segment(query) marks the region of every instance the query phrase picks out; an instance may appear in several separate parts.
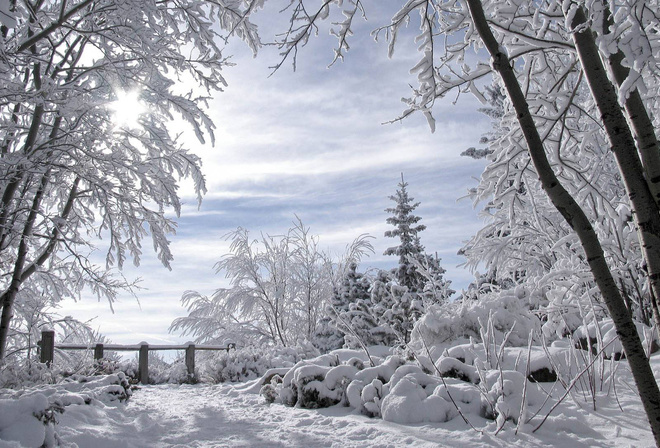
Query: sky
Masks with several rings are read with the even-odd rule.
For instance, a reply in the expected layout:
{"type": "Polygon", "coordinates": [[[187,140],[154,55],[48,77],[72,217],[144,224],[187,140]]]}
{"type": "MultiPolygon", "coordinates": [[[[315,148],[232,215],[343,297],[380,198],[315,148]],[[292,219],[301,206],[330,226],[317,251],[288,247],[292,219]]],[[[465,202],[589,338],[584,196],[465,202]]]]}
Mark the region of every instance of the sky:
{"type": "MultiPolygon", "coordinates": [[[[338,255],[357,235],[370,234],[375,253],[362,261],[360,270],[395,267],[396,258],[381,255],[398,241],[382,236],[389,227],[385,209],[395,204],[387,197],[394,194],[403,173],[410,195],[422,204],[414,211],[428,228],[419,235],[428,253],[438,253],[454,290],[467,287],[474,274],[458,266],[466,260],[456,252],[483,225],[470,199],[459,200],[474,186],[486,163],[459,155],[463,150],[479,144],[479,138],[490,126],[487,117],[476,110],[482,105],[469,94],[448,98],[435,104],[436,131],[432,134],[425,118],[417,114],[392,124],[383,124],[398,117],[406,107],[399,99],[408,96],[417,79],[408,72],[419,58],[413,39],[419,24],[411,23],[392,58],[388,58],[386,41],[375,42],[369,31],[389,22],[393,1],[384,0],[356,29],[344,61],[327,68],[332,61],[335,42],[326,27],[299,53],[295,72],[289,60],[275,74],[270,67],[280,62],[277,48],[265,45],[255,59],[247,47],[233,41],[226,50],[235,65],[224,70],[228,86],[209,102],[209,112],[216,125],[215,146],[203,145],[189,136],[190,149],[201,157],[208,190],[200,207],[187,183],[182,186],[181,193],[184,204],[176,234],[170,238],[174,260],[170,272],[146,249],[139,268],[125,266],[123,274],[128,278],[142,278],[137,297],[121,293],[112,313],[107,302],[88,296],[65,302],[58,312],[87,322],[116,343],[183,343],[193,337],[167,333],[172,319],[187,315],[179,300],[186,289],[208,294],[228,284],[222,273],[216,274],[213,266],[228,251],[229,243],[222,237],[239,226],[248,229],[255,239],[262,234],[278,235],[290,228],[297,215],[320,241],[320,247],[338,255]]],[[[256,17],[263,41],[271,40],[275,30],[282,30],[284,16],[269,8],[256,17]]]]}

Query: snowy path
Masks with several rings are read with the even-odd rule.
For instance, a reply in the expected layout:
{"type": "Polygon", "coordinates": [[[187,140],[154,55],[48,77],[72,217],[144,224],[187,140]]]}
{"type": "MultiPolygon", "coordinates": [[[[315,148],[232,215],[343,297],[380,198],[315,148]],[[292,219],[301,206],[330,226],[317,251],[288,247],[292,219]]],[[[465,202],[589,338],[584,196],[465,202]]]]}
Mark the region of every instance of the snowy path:
{"type": "MultiPolygon", "coordinates": [[[[618,412],[611,414],[612,419],[593,421],[583,414],[548,422],[539,433],[513,435],[513,431],[506,430],[496,437],[471,431],[460,418],[441,424],[400,425],[355,414],[348,408],[336,407],[318,410],[308,410],[265,404],[259,395],[240,391],[226,385],[211,386],[164,385],[144,387],[137,391],[128,403],[105,407],[71,406],[59,419],[58,431],[64,443],[82,448],[207,447],[401,447],[530,447],[554,446],[571,447],[612,446],[647,446],[648,435],[636,440],[635,433],[642,434],[649,432],[643,425],[633,422],[639,415],[624,416],[618,412]]],[[[480,426],[487,425],[485,419],[475,423],[480,426]]]]}
{"type": "Polygon", "coordinates": [[[74,442],[81,447],[107,448],[114,447],[369,447],[397,447],[402,446],[437,447],[443,434],[450,446],[474,446],[474,439],[482,436],[467,433],[462,422],[452,422],[442,430],[429,425],[402,426],[353,414],[346,408],[334,408],[319,410],[295,409],[276,404],[267,406],[259,395],[235,391],[230,386],[185,386],[164,385],[144,387],[137,391],[127,405],[110,406],[90,416],[89,408],[79,411],[70,408],[60,417],[59,434],[65,442],[74,442]],[[448,429],[454,426],[457,434],[450,443],[446,438],[448,429]]]}

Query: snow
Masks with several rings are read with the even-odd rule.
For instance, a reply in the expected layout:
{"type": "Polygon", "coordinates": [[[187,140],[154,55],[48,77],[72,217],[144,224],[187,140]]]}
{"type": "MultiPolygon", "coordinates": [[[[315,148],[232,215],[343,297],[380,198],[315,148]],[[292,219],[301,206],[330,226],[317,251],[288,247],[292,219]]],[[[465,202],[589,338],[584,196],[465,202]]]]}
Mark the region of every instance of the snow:
{"type": "Polygon", "coordinates": [[[25,446],[40,446],[46,437],[47,427],[33,414],[44,412],[48,406],[48,399],[42,394],[37,393],[27,396],[23,396],[16,400],[0,400],[0,409],[2,409],[0,416],[0,438],[10,440],[16,441],[25,446]]]}
{"type": "MultiPolygon", "coordinates": [[[[326,384],[362,372],[361,400],[379,406],[383,418],[371,418],[358,409],[341,404],[321,409],[304,409],[276,403],[268,404],[256,391],[262,379],[240,384],[157,385],[142,386],[127,400],[117,399],[110,389],[123,381],[121,375],[71,380],[59,385],[44,385],[18,391],[0,391],[0,448],[40,446],[44,440],[52,442],[57,438],[63,447],[126,448],[159,447],[436,447],[440,446],[463,447],[646,447],[653,446],[653,439],[639,400],[633,392],[632,379],[625,361],[619,363],[617,374],[617,395],[601,393],[593,404],[578,394],[565,400],[549,417],[537,432],[533,431],[546,413],[541,413],[528,424],[522,424],[516,435],[517,417],[521,410],[523,375],[515,371],[502,369],[502,378],[492,369],[484,378],[487,399],[513,419],[490,420],[481,416],[486,398],[470,383],[447,377],[444,383],[413,365],[407,364],[392,370],[398,363],[393,356],[388,363],[356,373],[353,366],[324,367],[307,364],[300,369],[313,375],[326,373],[326,384]],[[55,414],[56,424],[45,425],[39,419],[54,402],[64,410],[55,414]],[[457,402],[474,430],[458,415],[451,399],[457,402]],[[374,372],[386,372],[391,378],[372,378],[374,372]],[[380,404],[385,388],[391,389],[380,404]]],[[[526,417],[530,416],[542,403],[546,395],[528,383],[526,417]]],[[[660,376],[660,355],[654,355],[652,365],[656,376],[660,376]]],[[[515,357],[516,348],[506,355],[505,366],[515,357]]],[[[552,383],[544,383],[539,386],[548,390],[554,389],[552,383]]],[[[555,397],[564,391],[557,383],[555,397]]]]}
{"type": "MultiPolygon", "coordinates": [[[[174,384],[141,386],[132,392],[124,373],[95,376],[71,376],[56,384],[35,385],[16,390],[0,389],[0,448],[52,446],[77,447],[285,447],[333,447],[466,446],[475,447],[536,446],[579,447],[653,447],[652,437],[626,361],[604,360],[585,375],[569,394],[564,388],[586,362],[572,345],[558,341],[547,347],[496,347],[473,342],[446,349],[434,360],[437,371],[445,373],[443,378],[431,373],[429,358],[419,365],[419,358],[391,354],[390,350],[372,347],[372,363],[359,350],[339,350],[285,367],[269,370],[260,378],[240,383],[181,385],[174,384]],[[526,373],[541,368],[557,372],[558,382],[528,382],[526,373]]],[[[651,358],[656,377],[660,377],[660,352],[651,358]]]]}
{"type": "MultiPolygon", "coordinates": [[[[105,406],[92,412],[83,406],[74,406],[60,417],[59,432],[61,438],[80,447],[229,447],[395,447],[405,446],[428,447],[448,446],[457,447],[496,447],[519,446],[593,447],[600,446],[633,447],[653,446],[650,431],[644,424],[640,404],[622,414],[614,403],[600,403],[600,411],[595,413],[572,406],[556,417],[551,417],[538,433],[514,435],[510,426],[496,436],[474,432],[458,417],[446,423],[402,425],[356,414],[352,409],[340,406],[316,410],[308,410],[276,404],[266,405],[259,395],[244,392],[232,386],[160,385],[141,388],[128,403],[105,406]]],[[[486,420],[474,421],[475,425],[484,424],[486,420]]]]}

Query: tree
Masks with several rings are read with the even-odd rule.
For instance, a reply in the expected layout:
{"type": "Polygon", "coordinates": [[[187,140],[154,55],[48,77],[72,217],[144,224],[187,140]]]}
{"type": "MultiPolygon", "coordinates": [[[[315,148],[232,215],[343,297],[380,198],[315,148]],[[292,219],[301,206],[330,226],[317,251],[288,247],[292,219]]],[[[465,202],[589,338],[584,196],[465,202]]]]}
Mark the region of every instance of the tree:
{"type": "Polygon", "coordinates": [[[394,195],[389,197],[397,206],[384,210],[392,215],[386,219],[387,223],[395,227],[395,229],[386,231],[384,236],[399,239],[399,245],[387,248],[383,255],[395,255],[399,257],[399,265],[394,271],[395,277],[400,285],[407,287],[410,292],[417,292],[423,289],[424,282],[411,262],[411,258],[416,259],[422,256],[424,249],[420,241],[419,232],[425,230],[426,226],[418,223],[422,218],[413,214],[414,210],[419,206],[420,202],[413,202],[415,198],[409,197],[407,189],[408,183],[405,182],[402,173],[401,181],[398,185],[399,188],[394,195]]]}
{"type": "Polygon", "coordinates": [[[348,266],[340,286],[333,294],[329,309],[329,314],[336,328],[343,332],[346,345],[351,347],[375,345],[381,342],[374,334],[374,330],[378,325],[377,319],[373,312],[373,308],[370,294],[371,282],[367,276],[357,271],[358,263],[352,262],[348,266]]]}
{"type": "Polygon", "coordinates": [[[220,342],[230,339],[242,345],[264,343],[288,346],[304,340],[311,341],[314,336],[323,317],[322,311],[330,304],[336,272],[344,273],[343,266],[352,266],[355,261],[346,261],[348,256],[357,261],[372,248],[365,234],[357,238],[347,248],[346,254],[334,263],[328,255],[319,251],[317,237],[311,235],[299,218],[286,234],[278,236],[262,235],[261,240],[251,240],[247,229],[239,228],[225,237],[231,241],[230,250],[215,266],[217,274],[223,272],[230,281],[229,288],[219,288],[209,297],[195,291],[186,291],[181,300],[188,310],[188,316],[174,319],[169,331],[180,331],[183,335],[190,334],[196,337],[197,342],[220,342]]]}
{"type": "Polygon", "coordinates": [[[420,203],[409,196],[407,189],[408,183],[404,181],[402,173],[398,191],[390,199],[397,203],[395,207],[386,209],[392,216],[388,217],[386,222],[396,227],[385,232],[386,237],[399,238],[400,244],[387,249],[383,255],[399,255],[399,266],[392,271],[396,285],[380,275],[379,287],[373,287],[372,300],[376,305],[374,310],[380,327],[389,327],[401,344],[408,344],[414,324],[425,311],[428,305],[444,303],[454,292],[449,287],[450,282],[444,279],[445,270],[441,267],[439,258],[425,253],[419,233],[426,229],[425,225],[419,224],[421,218],[413,213],[420,203]]]}
{"type": "MultiPolygon", "coordinates": [[[[581,184],[589,186],[599,173],[581,169],[572,159],[572,155],[595,148],[607,147],[615,157],[617,170],[623,182],[648,276],[654,313],[657,323],[660,292],[660,215],[657,200],[660,150],[651,117],[657,112],[660,82],[657,66],[657,1],[608,2],[524,2],[438,1],[425,0],[404,3],[388,25],[375,30],[375,37],[385,34],[389,41],[390,53],[414,13],[419,15],[420,31],[416,40],[422,59],[411,69],[419,78],[400,120],[415,112],[423,113],[433,130],[432,104],[450,92],[471,92],[481,99],[485,99],[479,85],[481,78],[494,74],[506,89],[513,126],[506,137],[511,152],[526,155],[551,203],[577,238],[581,256],[586,262],[620,337],[656,441],[660,446],[660,394],[630,314],[612,273],[597,231],[583,208],[555,173],[567,171],[581,184]],[[490,64],[469,56],[468,51],[484,48],[490,56],[490,64]]],[[[280,41],[283,57],[293,56],[328,14],[332,2],[325,2],[317,14],[309,14],[302,0],[298,0],[291,18],[294,32],[285,33],[280,41]]],[[[345,19],[335,24],[333,32],[338,38],[335,60],[347,51],[354,17],[366,14],[363,2],[353,1],[344,13],[345,19]]],[[[494,187],[503,186],[510,191],[523,186],[510,184],[506,175],[494,187]]]]}
{"type": "Polygon", "coordinates": [[[26,299],[34,291],[45,291],[54,303],[67,296],[77,296],[85,286],[112,302],[118,289],[132,289],[133,284],[110,273],[110,267],[121,268],[128,256],[138,266],[144,238],[150,235],[155,252],[164,266],[169,267],[172,257],[167,236],[174,232],[174,223],[166,213],[179,214],[178,180],[190,177],[200,200],[205,188],[199,161],[167,126],[176,117],[188,123],[200,141],[213,137],[213,124],[204,109],[207,96],[225,86],[220,70],[227,64],[222,54],[220,29],[244,38],[256,52],[258,41],[255,28],[247,19],[252,6],[234,2],[227,6],[219,2],[200,0],[169,1],[107,0],[11,1],[11,18],[2,23],[0,68],[3,78],[0,95],[0,358],[4,358],[16,303],[26,299]],[[128,94],[137,97],[133,107],[145,110],[133,123],[119,125],[112,112],[118,99],[128,94]],[[105,267],[96,266],[89,255],[95,248],[95,240],[105,238],[105,267]],[[177,82],[185,80],[194,90],[181,94],[177,82]]]}
{"type": "MultiPolygon", "coordinates": [[[[503,47],[495,38],[489,26],[481,3],[476,0],[468,0],[469,12],[475,27],[492,58],[494,67],[501,76],[516,113],[531,157],[544,189],[554,205],[578,236],[597,284],[610,313],[625,351],[646,412],[657,443],[660,444],[660,391],[651,370],[634,323],[608,267],[600,241],[594,229],[584,211],[559,181],[548,161],[542,139],[530,112],[529,105],[507,55],[502,52],[503,47]]],[[[649,186],[641,176],[642,170],[633,173],[635,168],[641,168],[636,149],[623,117],[618,109],[618,102],[609,79],[597,75],[602,74],[602,65],[590,28],[584,27],[586,19],[580,5],[563,11],[571,25],[582,68],[588,79],[594,98],[602,115],[604,124],[632,203],[646,260],[651,265],[655,263],[655,249],[644,245],[647,240],[651,246],[659,235],[660,227],[655,224],[660,218],[657,204],[651,195],[649,186]],[[583,28],[576,31],[577,25],[583,28]],[[604,84],[596,86],[596,82],[604,84]]],[[[655,271],[650,265],[651,283],[655,281],[655,271]]]]}
{"type": "Polygon", "coordinates": [[[398,255],[400,265],[390,271],[379,270],[372,282],[364,275],[356,271],[357,263],[351,264],[343,279],[341,286],[335,290],[330,310],[330,314],[337,328],[345,334],[348,345],[356,345],[358,341],[365,345],[383,345],[408,344],[414,325],[429,305],[444,303],[453,292],[449,287],[450,282],[444,279],[445,270],[441,267],[439,258],[425,253],[418,234],[427,227],[417,223],[422,219],[412,213],[420,202],[414,203],[407,190],[408,184],[404,181],[403,176],[396,194],[389,198],[396,203],[396,207],[385,210],[393,215],[386,219],[396,229],[385,232],[385,237],[399,237],[400,245],[386,249],[385,255],[398,255]]]}

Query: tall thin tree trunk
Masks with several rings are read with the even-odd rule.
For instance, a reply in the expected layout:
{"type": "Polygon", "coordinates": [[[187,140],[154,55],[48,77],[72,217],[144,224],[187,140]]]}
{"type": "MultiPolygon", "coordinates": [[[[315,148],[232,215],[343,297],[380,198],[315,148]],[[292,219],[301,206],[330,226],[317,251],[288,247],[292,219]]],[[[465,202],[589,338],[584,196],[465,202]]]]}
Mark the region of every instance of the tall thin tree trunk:
{"type": "MultiPolygon", "coordinates": [[[[647,183],[656,202],[660,203],[660,145],[650,115],[647,110],[637,88],[629,93],[624,105],[627,118],[631,124],[634,136],[644,169],[647,183]]],[[[612,77],[620,88],[629,75],[631,70],[622,65],[624,53],[620,50],[615,53],[609,55],[606,60],[612,77]]],[[[602,0],[604,18],[603,30],[605,34],[609,34],[609,28],[613,23],[612,13],[606,0],[602,0]]]]}
{"type": "Polygon", "coordinates": [[[516,111],[520,126],[528,146],[529,153],[543,187],[553,204],[566,220],[579,237],[595,280],[600,290],[624,349],[657,445],[660,446],[660,393],[635,325],[606,262],[601,244],[587,216],[574,199],[561,184],[549,163],[537,128],[529,111],[529,107],[507,56],[503,52],[488,25],[480,0],[467,0],[471,15],[476,28],[492,58],[493,66],[501,76],[510,99],[516,111]]]}
{"type": "MultiPolygon", "coordinates": [[[[573,32],[573,38],[591,91],[598,108],[629,197],[637,226],[643,255],[646,262],[650,285],[655,297],[660,297],[660,210],[647,181],[644,176],[644,169],[639,157],[632,132],[618,102],[618,98],[615,88],[609,80],[592,32],[586,25],[587,21],[583,8],[577,7],[570,27],[574,30],[580,27],[581,32],[573,32]]],[[[632,103],[636,108],[640,108],[633,123],[640,122],[640,132],[644,133],[640,142],[649,145],[642,153],[650,149],[654,152],[658,150],[653,129],[648,132],[642,123],[645,110],[640,97],[639,104],[631,96],[626,104],[632,103]]],[[[657,159],[656,155],[648,158],[657,159]]]]}
{"type": "Polygon", "coordinates": [[[49,171],[42,176],[41,181],[33,199],[31,208],[26,221],[21,238],[15,262],[11,281],[9,287],[0,297],[0,303],[2,303],[2,312],[0,316],[0,360],[4,359],[6,352],[9,332],[11,321],[13,317],[13,306],[22,282],[23,272],[28,253],[28,239],[31,237],[33,228],[36,221],[46,187],[49,181],[50,173],[49,171]]]}
{"type": "MultiPolygon", "coordinates": [[[[626,116],[632,127],[633,135],[645,174],[645,179],[656,204],[660,204],[660,147],[651,118],[645,106],[638,89],[633,89],[624,103],[626,116]]],[[[630,70],[622,65],[624,54],[621,50],[607,57],[607,62],[612,77],[619,89],[630,74],[630,70]]],[[[658,309],[657,296],[651,287],[650,299],[657,331],[660,332],[660,313],[658,309]]],[[[607,31],[612,22],[609,6],[604,4],[606,14],[604,28],[607,31]]]]}

